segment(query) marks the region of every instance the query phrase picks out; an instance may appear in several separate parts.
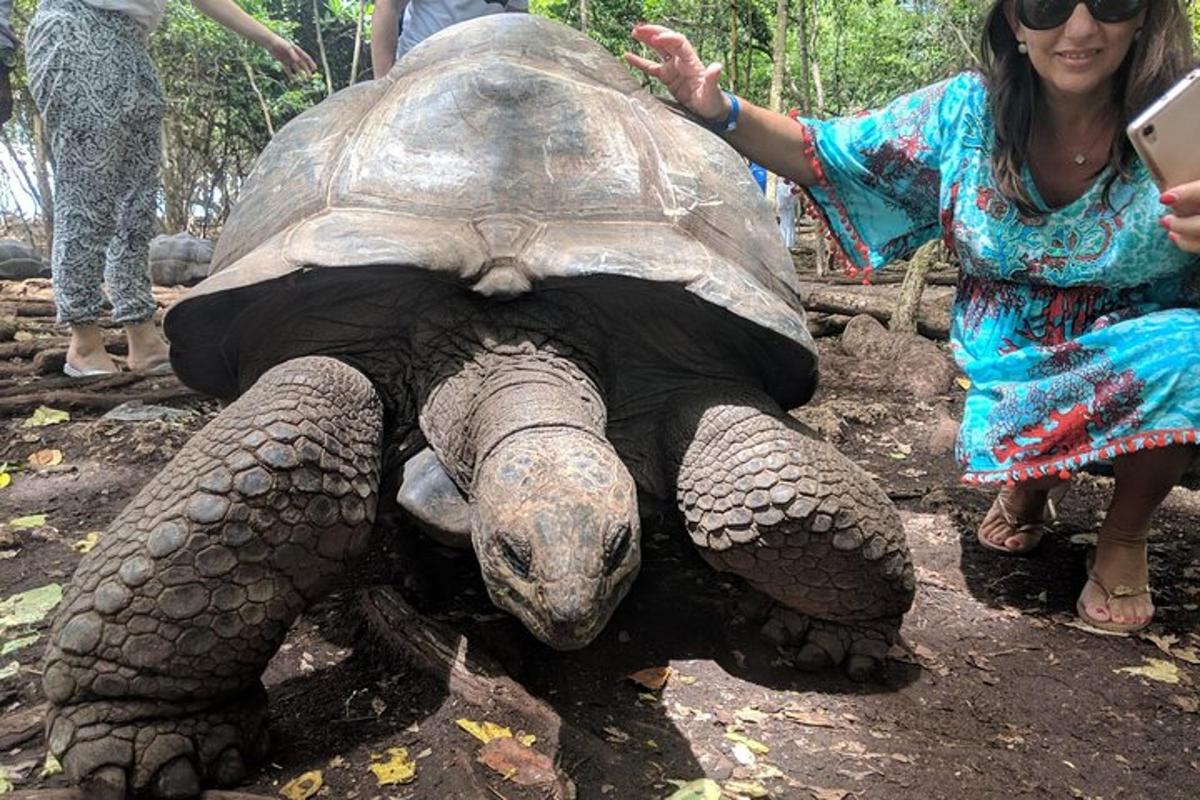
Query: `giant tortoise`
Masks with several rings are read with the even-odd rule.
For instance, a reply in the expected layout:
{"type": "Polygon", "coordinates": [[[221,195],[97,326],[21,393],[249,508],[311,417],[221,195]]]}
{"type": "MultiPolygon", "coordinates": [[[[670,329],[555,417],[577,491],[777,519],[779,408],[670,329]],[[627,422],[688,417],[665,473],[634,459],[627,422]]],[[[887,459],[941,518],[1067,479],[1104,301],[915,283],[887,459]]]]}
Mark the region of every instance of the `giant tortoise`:
{"type": "Polygon", "coordinates": [[[94,797],[190,797],[203,785],[235,784],[262,751],[265,698],[259,676],[297,615],[322,594],[368,544],[382,479],[399,470],[417,435],[467,502],[468,535],[492,600],[553,648],[580,648],[598,634],[641,565],[638,495],[676,501],[690,538],[705,559],[812,621],[792,626],[801,665],[866,671],[881,658],[913,596],[914,577],[898,514],[865,472],[807,433],[784,411],[810,399],[818,376],[815,352],[772,215],[741,159],[721,140],[654,99],[602,48],[566,26],[525,15],[496,15],[454,27],[416,47],[386,78],[341,91],[289,123],[263,152],[217,245],[214,273],[170,310],[165,321],[175,371],[188,386],[231,401],[125,508],[80,565],[56,618],[44,673],[50,749],[94,797]]]}

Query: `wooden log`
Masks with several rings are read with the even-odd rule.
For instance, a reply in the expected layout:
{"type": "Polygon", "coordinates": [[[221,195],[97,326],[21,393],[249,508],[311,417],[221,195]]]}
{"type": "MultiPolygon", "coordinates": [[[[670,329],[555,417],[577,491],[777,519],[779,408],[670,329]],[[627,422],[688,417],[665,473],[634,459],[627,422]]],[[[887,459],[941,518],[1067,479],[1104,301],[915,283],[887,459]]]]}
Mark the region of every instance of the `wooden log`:
{"type": "MultiPolygon", "coordinates": [[[[554,750],[549,754],[556,764],[562,761],[561,749],[566,746],[587,760],[595,761],[602,769],[619,767],[611,748],[598,737],[563,720],[547,702],[533,696],[508,674],[493,656],[452,628],[418,613],[394,588],[377,586],[360,591],[358,598],[370,631],[384,648],[444,684],[449,692],[476,706],[501,709],[523,719],[538,731],[539,740],[554,750]]],[[[551,798],[573,797],[574,786],[560,769],[551,798]]]]}
{"type": "Polygon", "coordinates": [[[917,333],[917,314],[927,281],[928,272],[932,269],[940,242],[933,240],[920,247],[909,261],[903,282],[898,292],[896,305],[888,324],[890,330],[900,333],[917,333]]]}
{"type": "Polygon", "coordinates": [[[42,734],[48,703],[42,704],[13,712],[5,716],[0,722],[0,751],[8,751],[42,734]]]}
{"type": "MultiPolygon", "coordinates": [[[[891,318],[898,296],[898,286],[832,286],[816,282],[802,281],[799,285],[799,296],[806,310],[851,316],[865,313],[885,323],[891,318]]],[[[917,331],[926,337],[943,339],[948,337],[950,325],[950,310],[954,294],[953,290],[941,287],[932,287],[925,295],[920,305],[917,316],[917,331]]]]}
{"type": "MultiPolygon", "coordinates": [[[[14,394],[0,398],[0,415],[28,413],[43,405],[63,410],[100,412],[109,410],[126,402],[139,401],[145,404],[154,404],[186,398],[198,398],[204,396],[176,381],[170,385],[160,388],[144,390],[124,391],[96,388],[89,391],[75,390],[38,391],[34,393],[14,394]]],[[[28,390],[28,386],[18,388],[28,390]]]]}
{"type": "Polygon", "coordinates": [[[811,337],[818,338],[839,335],[845,328],[851,318],[844,315],[817,313],[807,314],[807,327],[811,337]]]}
{"type": "MultiPolygon", "coordinates": [[[[20,790],[5,795],[6,800],[90,800],[80,788],[71,788],[20,790]]],[[[201,793],[200,800],[278,800],[278,796],[257,794],[234,791],[209,790],[201,793]]]]}

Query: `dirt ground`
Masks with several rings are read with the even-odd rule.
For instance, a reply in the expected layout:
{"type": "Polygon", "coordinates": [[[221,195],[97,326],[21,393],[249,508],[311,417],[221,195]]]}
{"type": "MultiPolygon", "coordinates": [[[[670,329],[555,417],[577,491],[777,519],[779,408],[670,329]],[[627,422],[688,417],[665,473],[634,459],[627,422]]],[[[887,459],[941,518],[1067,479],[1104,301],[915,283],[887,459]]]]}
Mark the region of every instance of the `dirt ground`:
{"type": "MultiPolygon", "coordinates": [[[[560,765],[582,798],[663,798],[704,776],[721,786],[724,797],[814,798],[1197,798],[1200,783],[1200,494],[1176,489],[1153,530],[1151,558],[1158,613],[1148,636],[1132,638],[1095,635],[1076,627],[1073,607],[1084,578],[1084,555],[1111,486],[1106,478],[1082,476],[1064,502],[1059,526],[1032,558],[1010,558],[984,551],[973,538],[991,494],[961,485],[950,454],[962,390],[925,402],[862,387],[862,366],[838,354],[833,339],[822,339],[822,389],[800,415],[878,479],[900,508],[920,580],[916,603],[879,681],[858,685],[839,675],[804,675],[762,633],[762,604],[742,583],[711,571],[692,553],[675,519],[662,513],[645,524],[643,569],[633,590],[598,641],[582,651],[558,654],[542,646],[489,604],[471,558],[435,548],[393,514],[383,515],[372,554],[342,589],[299,620],[267,673],[275,750],[245,791],[278,798],[290,780],[320,770],[319,798],[528,798],[543,797],[476,761],[481,746],[456,721],[492,721],[521,733],[526,722],[499,709],[468,706],[437,680],[398,661],[363,625],[355,590],[400,578],[413,604],[491,650],[533,695],[546,701],[562,719],[560,765]],[[369,766],[400,746],[416,764],[415,780],[382,787],[369,766]],[[627,678],[641,669],[671,667],[664,687],[654,692],[627,678]]],[[[0,598],[69,579],[88,533],[100,530],[218,409],[214,402],[185,396],[168,403],[190,413],[173,421],[118,422],[78,410],[63,424],[23,428],[28,409],[0,417],[0,461],[24,467],[0,493],[0,521],[45,514],[44,524],[0,527],[0,598]],[[60,450],[61,465],[30,466],[31,453],[60,450]]],[[[0,683],[0,764],[16,789],[62,786],[62,776],[39,777],[46,754],[41,734],[9,735],[42,701],[39,674],[46,620],[18,629],[1,629],[0,683]]],[[[3,392],[37,393],[49,379],[19,375],[0,380],[3,392]]],[[[693,783],[690,798],[717,797],[693,783]]]]}

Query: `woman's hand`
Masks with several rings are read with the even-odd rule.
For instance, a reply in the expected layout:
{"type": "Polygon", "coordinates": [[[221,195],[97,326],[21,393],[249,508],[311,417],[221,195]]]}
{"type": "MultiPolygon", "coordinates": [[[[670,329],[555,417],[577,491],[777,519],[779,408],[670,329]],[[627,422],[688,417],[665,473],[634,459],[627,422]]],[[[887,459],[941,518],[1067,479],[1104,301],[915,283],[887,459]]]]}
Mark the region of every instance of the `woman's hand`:
{"type": "Polygon", "coordinates": [[[658,63],[626,51],[625,58],[630,65],[661,81],[679,103],[703,120],[725,120],[731,106],[721,91],[718,82],[722,64],[716,63],[705,66],[686,37],[665,27],[641,23],[632,29],[633,38],[656,51],[663,63],[658,63]]]}
{"type": "Polygon", "coordinates": [[[292,77],[298,74],[302,77],[307,77],[316,70],[316,65],[312,58],[301,48],[294,43],[277,35],[273,35],[264,46],[270,55],[279,62],[288,77],[292,77]]]}
{"type": "Polygon", "coordinates": [[[1162,224],[1168,231],[1172,242],[1186,252],[1200,254],[1200,181],[1194,181],[1171,189],[1163,194],[1162,202],[1171,208],[1172,213],[1162,218],[1162,224]]]}

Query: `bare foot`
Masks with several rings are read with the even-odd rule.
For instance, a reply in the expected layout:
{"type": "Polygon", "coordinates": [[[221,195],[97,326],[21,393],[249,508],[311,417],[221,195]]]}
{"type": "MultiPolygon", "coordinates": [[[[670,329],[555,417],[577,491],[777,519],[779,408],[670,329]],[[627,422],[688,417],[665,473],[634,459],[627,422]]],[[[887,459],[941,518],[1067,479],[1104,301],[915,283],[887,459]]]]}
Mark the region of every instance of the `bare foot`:
{"type": "Polygon", "coordinates": [[[1047,498],[1051,487],[1040,481],[1032,484],[1019,484],[1014,487],[1001,489],[997,499],[981,523],[978,534],[981,539],[994,546],[1015,553],[1024,553],[1036,546],[1041,536],[1040,524],[1045,520],[1047,498]]]}
{"type": "Polygon", "coordinates": [[[125,325],[125,329],[129,347],[129,353],[127,361],[130,371],[143,372],[155,369],[169,361],[169,351],[167,343],[163,340],[152,319],[142,322],[125,325]]]}
{"type": "Polygon", "coordinates": [[[1146,544],[1147,531],[1128,533],[1105,527],[1100,532],[1089,580],[1082,591],[1079,602],[1087,616],[1095,621],[1139,628],[1149,623],[1155,611],[1148,584],[1149,580],[1146,544]]]}
{"type": "Polygon", "coordinates": [[[71,325],[71,336],[66,357],[66,363],[80,372],[98,371],[115,373],[119,371],[118,366],[105,350],[100,326],[94,324],[71,325]]]}

